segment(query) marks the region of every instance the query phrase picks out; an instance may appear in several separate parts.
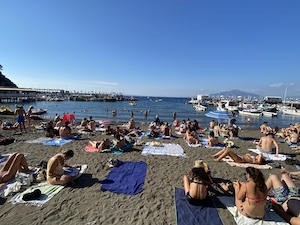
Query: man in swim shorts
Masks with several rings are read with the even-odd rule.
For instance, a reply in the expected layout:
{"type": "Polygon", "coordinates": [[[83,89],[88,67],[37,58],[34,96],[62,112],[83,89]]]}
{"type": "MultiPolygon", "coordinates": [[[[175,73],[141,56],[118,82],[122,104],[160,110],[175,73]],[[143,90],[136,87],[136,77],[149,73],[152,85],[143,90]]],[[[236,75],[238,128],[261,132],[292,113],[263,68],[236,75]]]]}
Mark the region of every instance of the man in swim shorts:
{"type": "Polygon", "coordinates": [[[23,128],[25,133],[26,132],[25,127],[25,115],[26,113],[22,105],[20,106],[16,106],[16,111],[15,109],[14,115],[18,117],[17,118],[18,125],[20,128],[20,132],[21,130],[21,133],[23,128]]]}

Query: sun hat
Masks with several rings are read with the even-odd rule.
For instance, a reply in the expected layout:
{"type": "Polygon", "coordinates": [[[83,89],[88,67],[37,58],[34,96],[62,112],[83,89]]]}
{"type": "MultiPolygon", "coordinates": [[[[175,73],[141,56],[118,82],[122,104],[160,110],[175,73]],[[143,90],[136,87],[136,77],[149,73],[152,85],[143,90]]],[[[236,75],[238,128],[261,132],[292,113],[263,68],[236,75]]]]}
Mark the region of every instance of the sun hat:
{"type": "Polygon", "coordinates": [[[196,160],[194,165],[193,168],[197,168],[204,167],[204,165],[203,160],[196,160]]]}

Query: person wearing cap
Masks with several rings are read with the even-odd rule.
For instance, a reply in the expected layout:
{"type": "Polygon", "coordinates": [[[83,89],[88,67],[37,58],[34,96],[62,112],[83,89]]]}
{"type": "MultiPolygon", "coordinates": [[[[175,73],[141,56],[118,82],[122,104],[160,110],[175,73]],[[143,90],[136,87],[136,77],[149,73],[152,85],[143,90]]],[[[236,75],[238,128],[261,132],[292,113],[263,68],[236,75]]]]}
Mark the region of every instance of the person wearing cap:
{"type": "Polygon", "coordinates": [[[208,172],[208,166],[204,164],[202,160],[197,160],[196,159],[195,164],[191,170],[188,175],[183,176],[184,189],[187,199],[191,205],[201,205],[203,204],[206,197],[207,197],[208,193],[207,189],[209,184],[211,184],[211,180],[209,175],[208,172]]]}
{"type": "Polygon", "coordinates": [[[261,137],[256,147],[261,151],[261,150],[268,153],[274,153],[275,151],[275,157],[278,157],[279,150],[279,146],[277,142],[274,137],[274,134],[272,132],[268,132],[267,134],[266,132],[266,136],[261,137]],[[272,147],[275,146],[275,149],[272,147]]]}

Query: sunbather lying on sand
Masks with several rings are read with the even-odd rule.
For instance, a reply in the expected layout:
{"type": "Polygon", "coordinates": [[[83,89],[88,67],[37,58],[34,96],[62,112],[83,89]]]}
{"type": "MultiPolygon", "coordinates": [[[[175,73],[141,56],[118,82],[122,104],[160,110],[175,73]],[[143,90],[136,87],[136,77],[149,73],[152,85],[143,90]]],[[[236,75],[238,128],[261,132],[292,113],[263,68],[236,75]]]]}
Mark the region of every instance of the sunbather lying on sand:
{"type": "Polygon", "coordinates": [[[109,149],[110,149],[111,141],[108,139],[104,139],[106,140],[96,141],[89,141],[89,144],[96,148],[100,150],[109,149]]]}
{"type": "Polygon", "coordinates": [[[226,148],[225,148],[216,153],[217,154],[212,155],[213,158],[215,158],[214,161],[222,161],[220,160],[226,157],[226,156],[230,156],[235,162],[240,163],[245,163],[258,164],[262,164],[263,160],[263,158],[262,153],[259,154],[255,156],[251,156],[253,155],[247,153],[241,156],[240,156],[226,148]]]}
{"type": "Polygon", "coordinates": [[[5,164],[1,169],[0,172],[0,184],[3,183],[7,182],[15,178],[16,173],[19,172],[29,173],[33,171],[28,168],[28,165],[26,160],[23,154],[14,154],[10,156],[5,164]]]}

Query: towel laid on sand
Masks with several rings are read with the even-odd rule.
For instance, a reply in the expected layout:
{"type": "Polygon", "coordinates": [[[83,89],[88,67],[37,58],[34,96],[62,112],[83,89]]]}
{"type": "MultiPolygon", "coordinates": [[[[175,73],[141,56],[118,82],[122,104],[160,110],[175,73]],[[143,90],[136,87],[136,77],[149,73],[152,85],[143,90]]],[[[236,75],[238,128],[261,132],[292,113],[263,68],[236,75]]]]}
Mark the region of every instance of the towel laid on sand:
{"type": "Polygon", "coordinates": [[[222,149],[226,146],[224,144],[220,143],[217,144],[219,145],[213,146],[209,146],[208,143],[208,139],[201,139],[199,140],[202,145],[206,148],[211,148],[222,149]]]}
{"type": "Polygon", "coordinates": [[[141,154],[145,156],[150,155],[166,155],[183,157],[187,157],[182,147],[178,144],[166,143],[162,143],[161,146],[153,146],[152,147],[151,142],[147,142],[145,145],[143,150],[141,154]]]}
{"type": "Polygon", "coordinates": [[[186,144],[190,147],[204,147],[202,143],[196,144],[189,144],[187,140],[185,140],[186,144]]]}
{"type": "Polygon", "coordinates": [[[286,155],[282,154],[278,154],[278,157],[275,156],[275,154],[267,153],[258,149],[248,149],[248,150],[253,152],[257,154],[258,154],[262,153],[263,157],[268,160],[279,161],[285,161],[288,157],[286,155]]]}
{"type": "MultiPolygon", "coordinates": [[[[46,182],[44,182],[31,186],[24,191],[20,193],[18,193],[9,201],[13,204],[21,203],[40,207],[42,206],[47,202],[55,195],[61,191],[64,187],[65,186],[57,185],[52,185],[46,182]],[[41,195],[37,200],[25,201],[22,199],[25,193],[26,194],[35,191],[33,190],[38,189],[41,191],[41,195]]],[[[88,167],[87,165],[81,165],[80,171],[78,168],[70,168],[73,170],[68,172],[70,173],[77,174],[75,177],[76,180],[78,178],[86,171],[88,167]]]]}
{"type": "Polygon", "coordinates": [[[224,161],[231,166],[236,167],[242,167],[244,168],[249,167],[253,167],[259,169],[272,169],[272,166],[268,165],[269,164],[262,165],[247,163],[240,163],[234,162],[234,161],[231,157],[227,156],[227,157],[222,159],[222,161],[224,161]]]}
{"type": "Polygon", "coordinates": [[[67,140],[65,139],[56,138],[46,141],[42,142],[43,145],[57,146],[61,146],[72,141],[74,139],[67,139],[67,140]]]}
{"type": "Polygon", "coordinates": [[[112,169],[105,180],[102,181],[101,191],[108,191],[119,194],[134,195],[138,194],[142,191],[146,175],[147,164],[146,163],[142,161],[138,162],[130,162],[128,161],[124,162],[120,165],[112,169]]]}
{"type": "Polygon", "coordinates": [[[263,219],[263,220],[249,218],[243,215],[239,212],[237,211],[237,207],[235,206],[235,202],[234,197],[228,196],[218,196],[217,198],[219,199],[224,206],[226,206],[229,211],[233,216],[235,221],[237,224],[250,225],[286,225],[290,224],[288,223],[276,213],[271,209],[266,209],[266,213],[263,219]]]}
{"type": "Polygon", "coordinates": [[[221,225],[223,224],[219,216],[218,211],[215,207],[211,197],[206,198],[206,204],[202,206],[197,206],[191,205],[188,201],[186,196],[185,195],[184,190],[176,187],[175,190],[175,203],[176,213],[177,225],[196,225],[194,224],[208,225],[212,224],[217,225],[221,225]]]}
{"type": "Polygon", "coordinates": [[[26,142],[24,143],[35,144],[42,144],[44,142],[52,140],[52,138],[48,137],[39,137],[39,138],[31,140],[24,141],[26,142]]]}

